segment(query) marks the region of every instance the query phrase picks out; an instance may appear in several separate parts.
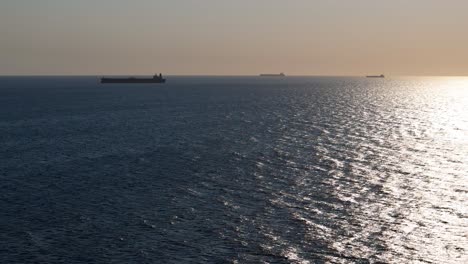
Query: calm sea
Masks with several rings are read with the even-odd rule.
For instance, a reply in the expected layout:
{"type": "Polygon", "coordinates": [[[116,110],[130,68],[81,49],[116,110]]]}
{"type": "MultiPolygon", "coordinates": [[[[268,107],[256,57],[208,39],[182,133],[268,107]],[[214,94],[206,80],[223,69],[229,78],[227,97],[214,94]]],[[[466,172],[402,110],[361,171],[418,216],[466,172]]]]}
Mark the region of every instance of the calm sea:
{"type": "Polygon", "coordinates": [[[97,77],[1,77],[0,82],[0,263],[392,263],[467,263],[468,257],[468,78],[421,78],[381,79],[314,77],[263,78],[259,77],[169,77],[166,85],[100,85],[97,77]]]}

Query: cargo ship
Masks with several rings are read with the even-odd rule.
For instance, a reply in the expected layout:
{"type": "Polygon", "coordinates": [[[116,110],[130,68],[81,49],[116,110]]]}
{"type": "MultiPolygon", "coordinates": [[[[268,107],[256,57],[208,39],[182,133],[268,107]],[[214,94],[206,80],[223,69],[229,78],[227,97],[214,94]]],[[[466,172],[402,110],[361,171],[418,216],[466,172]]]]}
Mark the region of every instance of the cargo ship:
{"type": "Polygon", "coordinates": [[[385,78],[385,75],[383,74],[379,75],[371,75],[365,76],[368,78],[385,78]]]}
{"type": "Polygon", "coordinates": [[[166,81],[167,80],[162,77],[162,74],[157,75],[157,74],[150,78],[138,78],[134,77],[120,78],[101,78],[101,83],[105,84],[110,83],[124,83],[122,84],[129,83],[141,84],[150,83],[165,83],[166,81]]]}
{"type": "Polygon", "coordinates": [[[278,73],[280,74],[260,74],[261,77],[283,77],[287,76],[283,73],[278,73]]]}

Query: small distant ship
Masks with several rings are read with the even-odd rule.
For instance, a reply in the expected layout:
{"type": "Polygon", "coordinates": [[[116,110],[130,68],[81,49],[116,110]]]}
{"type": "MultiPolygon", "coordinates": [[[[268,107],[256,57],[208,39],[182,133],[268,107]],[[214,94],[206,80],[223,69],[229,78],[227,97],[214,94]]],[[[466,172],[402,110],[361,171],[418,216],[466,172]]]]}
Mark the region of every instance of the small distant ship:
{"type": "Polygon", "coordinates": [[[260,74],[261,77],[283,77],[287,76],[283,73],[278,73],[280,74],[260,74]]]}
{"type": "Polygon", "coordinates": [[[379,75],[371,75],[365,76],[368,78],[385,78],[385,75],[383,74],[379,75]]]}
{"type": "Polygon", "coordinates": [[[165,83],[166,81],[167,80],[162,77],[162,74],[157,75],[157,74],[150,78],[138,78],[134,77],[122,78],[101,78],[101,83],[105,84],[110,83],[134,83],[138,84],[151,83],[165,83]]]}

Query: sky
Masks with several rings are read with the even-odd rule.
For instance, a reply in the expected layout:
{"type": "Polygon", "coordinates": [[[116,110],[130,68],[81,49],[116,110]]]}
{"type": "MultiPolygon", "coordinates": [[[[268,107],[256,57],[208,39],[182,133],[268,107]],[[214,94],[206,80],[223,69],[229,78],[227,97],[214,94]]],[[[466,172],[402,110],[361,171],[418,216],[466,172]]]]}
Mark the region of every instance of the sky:
{"type": "Polygon", "coordinates": [[[290,75],[359,75],[384,73],[388,75],[468,75],[468,0],[462,0],[216,0],[44,0],[0,0],[0,75],[103,75],[152,74],[156,72],[179,75],[250,75],[285,72],[290,75]]]}

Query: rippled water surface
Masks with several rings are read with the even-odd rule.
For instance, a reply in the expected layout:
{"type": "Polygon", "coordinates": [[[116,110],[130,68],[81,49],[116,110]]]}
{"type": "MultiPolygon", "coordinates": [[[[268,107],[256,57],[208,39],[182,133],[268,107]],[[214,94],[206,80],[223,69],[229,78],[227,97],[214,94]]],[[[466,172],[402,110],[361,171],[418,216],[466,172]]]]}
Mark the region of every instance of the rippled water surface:
{"type": "Polygon", "coordinates": [[[291,77],[282,79],[251,77],[171,77],[166,85],[100,85],[94,77],[2,77],[0,81],[0,263],[374,263],[468,263],[468,78],[420,78],[390,79],[291,77]]]}

